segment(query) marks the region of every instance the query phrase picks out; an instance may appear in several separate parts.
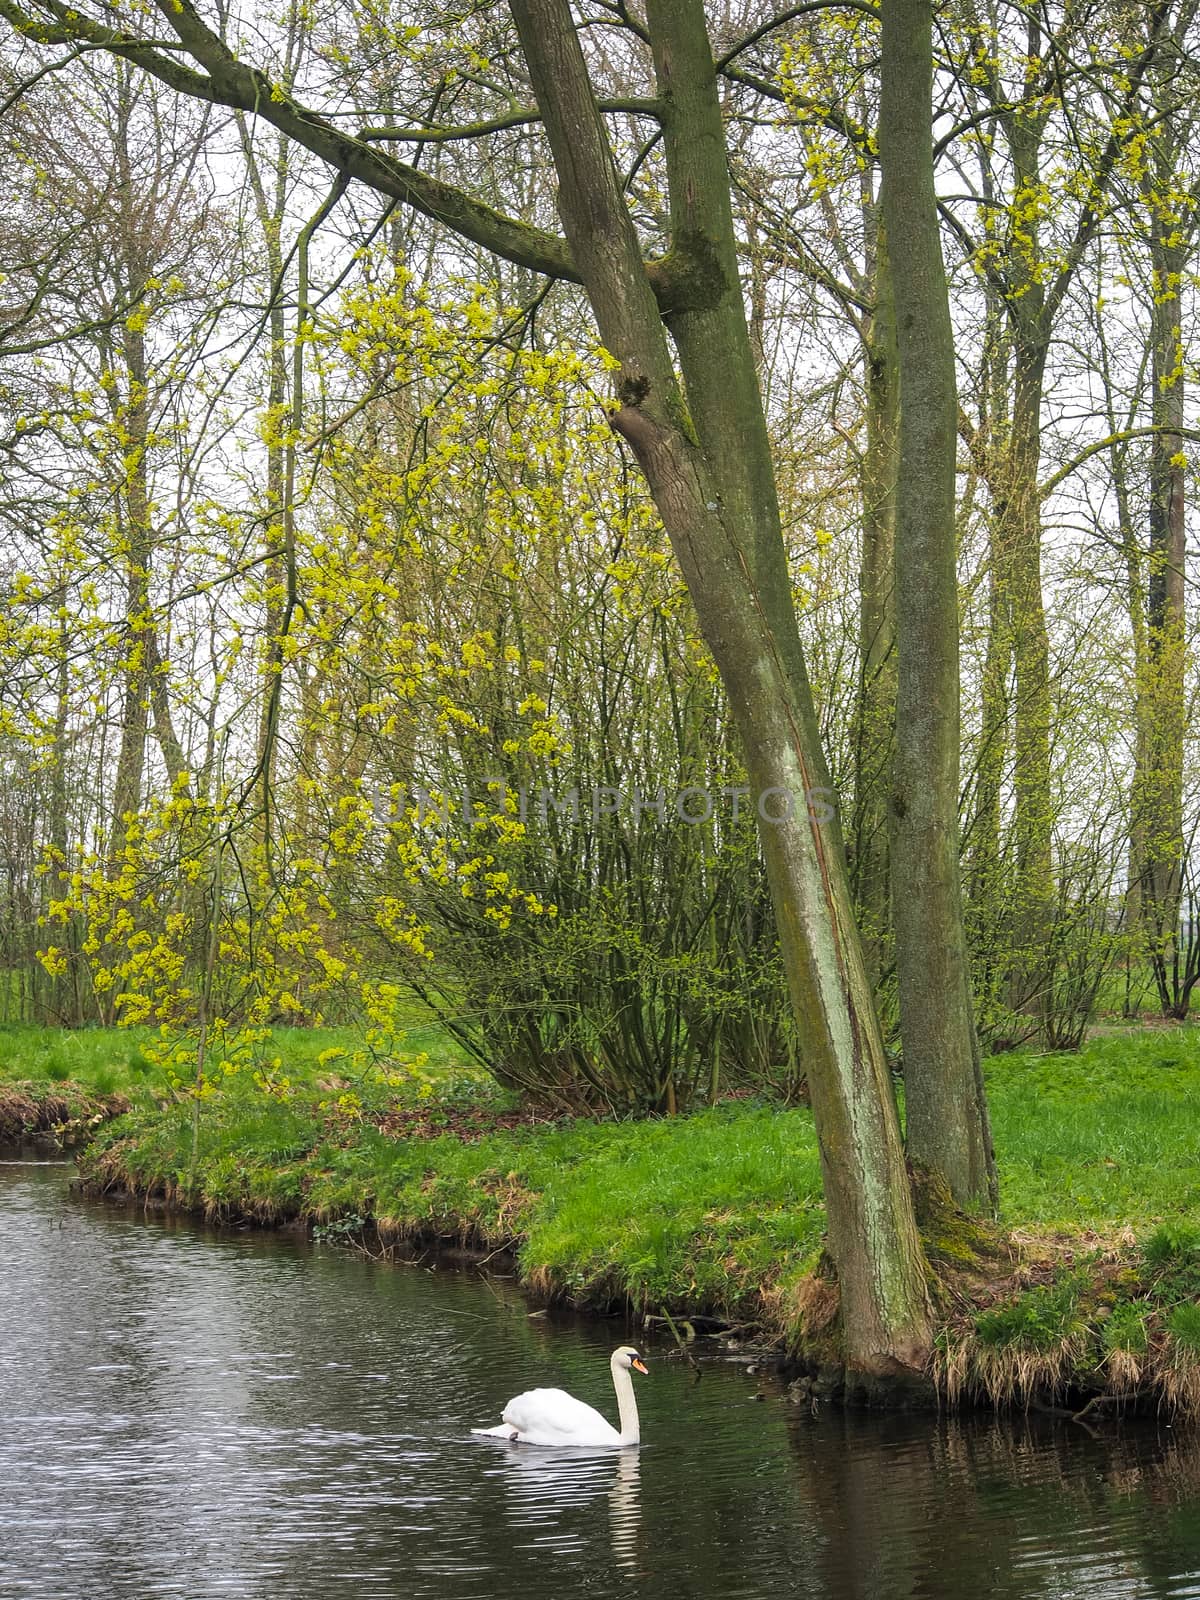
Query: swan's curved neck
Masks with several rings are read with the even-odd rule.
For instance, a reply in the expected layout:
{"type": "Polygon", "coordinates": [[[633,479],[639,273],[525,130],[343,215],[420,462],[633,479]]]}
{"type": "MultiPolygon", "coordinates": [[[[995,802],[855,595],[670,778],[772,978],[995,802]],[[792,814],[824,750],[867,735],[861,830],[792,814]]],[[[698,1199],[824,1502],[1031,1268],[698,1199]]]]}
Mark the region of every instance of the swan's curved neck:
{"type": "Polygon", "coordinates": [[[640,1443],[640,1426],[631,1370],[614,1364],[611,1369],[613,1382],[618,1404],[621,1445],[634,1445],[640,1443]]]}

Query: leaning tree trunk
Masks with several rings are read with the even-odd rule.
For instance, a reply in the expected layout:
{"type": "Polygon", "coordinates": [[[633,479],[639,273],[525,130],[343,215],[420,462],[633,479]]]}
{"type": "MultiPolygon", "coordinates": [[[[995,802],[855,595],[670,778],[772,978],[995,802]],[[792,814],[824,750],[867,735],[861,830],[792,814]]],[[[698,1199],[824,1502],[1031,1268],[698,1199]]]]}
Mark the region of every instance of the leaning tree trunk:
{"type": "Polygon", "coordinates": [[[880,137],[884,214],[892,263],[900,378],[899,463],[896,505],[897,734],[891,808],[891,862],[908,1148],[911,1158],[944,1179],[959,1206],[995,1210],[997,1186],[973,1011],[959,872],[958,800],[960,733],[955,507],[957,416],[954,342],[937,215],[932,148],[931,0],[884,0],[880,137]]]}
{"type": "Polygon", "coordinates": [[[686,270],[683,300],[670,321],[688,391],[684,403],[566,0],[510,0],[555,162],[564,228],[606,346],[620,364],[614,427],[629,443],[644,470],[738,721],[750,783],[760,796],[772,790],[784,816],[761,830],[792,996],[803,1035],[825,1183],[830,1249],[838,1268],[847,1359],[864,1372],[922,1365],[928,1353],[931,1331],[923,1264],[884,1053],[850,907],[838,830],[811,814],[805,799],[825,778],[794,617],[766,431],[738,275],[716,75],[700,0],[650,0],[647,16],[664,119],[674,253],[686,270]]]}

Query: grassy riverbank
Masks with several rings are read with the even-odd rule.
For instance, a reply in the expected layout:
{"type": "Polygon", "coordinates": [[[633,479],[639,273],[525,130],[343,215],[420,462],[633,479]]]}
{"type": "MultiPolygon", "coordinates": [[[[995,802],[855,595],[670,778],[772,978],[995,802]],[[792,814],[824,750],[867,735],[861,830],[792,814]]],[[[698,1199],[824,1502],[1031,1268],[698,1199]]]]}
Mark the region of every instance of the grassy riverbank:
{"type": "MultiPolygon", "coordinates": [[[[674,1119],[634,1122],[531,1118],[434,1041],[420,1073],[350,1072],[347,1036],[294,1031],[276,1034],[262,1070],[233,1072],[200,1102],[166,1090],[135,1034],[31,1035],[16,1049],[13,1034],[0,1034],[0,1103],[43,1048],[55,1074],[78,1051],[81,1080],[131,1099],[129,1114],[98,1131],[81,1162],[93,1191],[121,1189],[222,1218],[274,1224],[297,1220],[374,1249],[445,1239],[516,1251],[520,1274],[536,1291],[597,1307],[624,1301],[645,1314],[709,1315],[827,1359],[835,1294],[821,1275],[822,1212],[815,1138],[807,1110],[735,1102],[674,1119]]],[[[1195,1107],[1200,1101],[1200,1030],[1154,1030],[1097,1039],[1078,1056],[998,1057],[987,1068],[1003,1191],[1003,1228],[984,1228],[943,1214],[929,1217],[927,1233],[941,1323],[936,1369],[945,1392],[1019,1401],[1081,1393],[1114,1397],[1148,1393],[1200,1413],[1200,1154],[1195,1107]]]]}

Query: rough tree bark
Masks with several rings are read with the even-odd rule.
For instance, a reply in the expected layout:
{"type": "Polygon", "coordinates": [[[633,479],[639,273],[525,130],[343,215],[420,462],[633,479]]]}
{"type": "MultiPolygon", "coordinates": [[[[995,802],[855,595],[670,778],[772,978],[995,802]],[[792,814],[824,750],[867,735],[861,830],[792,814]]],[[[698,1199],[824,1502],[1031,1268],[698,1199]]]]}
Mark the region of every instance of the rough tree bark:
{"type": "Polygon", "coordinates": [[[997,1185],[973,1010],[959,876],[959,630],[955,525],[957,414],[954,341],[937,215],[933,165],[931,0],[884,0],[880,132],[883,209],[892,267],[900,380],[899,461],[896,500],[895,561],[898,725],[891,804],[891,862],[908,1148],[911,1158],[943,1177],[960,1206],[995,1210],[997,1185]]]}
{"type": "Polygon", "coordinates": [[[899,379],[895,311],[885,228],[879,225],[867,270],[874,287],[874,306],[864,326],[864,359],[866,370],[866,444],[861,469],[863,505],[862,546],[859,576],[859,674],[853,730],[855,785],[854,811],[850,833],[852,882],[869,969],[877,982],[889,944],[890,913],[887,797],[895,739],[896,687],[894,557],[899,400],[899,379]]]}
{"type": "Polygon", "coordinates": [[[1183,776],[1186,721],[1186,549],[1185,374],[1181,290],[1192,249],[1193,220],[1170,199],[1182,185],[1167,133],[1160,132],[1155,142],[1154,170],[1148,188],[1152,296],[1150,304],[1152,425],[1149,471],[1149,529],[1143,657],[1137,664],[1137,740],[1132,812],[1133,863],[1141,921],[1162,1007],[1166,1015],[1186,1015],[1187,1004],[1174,970],[1179,931],[1183,842],[1183,776]]]}

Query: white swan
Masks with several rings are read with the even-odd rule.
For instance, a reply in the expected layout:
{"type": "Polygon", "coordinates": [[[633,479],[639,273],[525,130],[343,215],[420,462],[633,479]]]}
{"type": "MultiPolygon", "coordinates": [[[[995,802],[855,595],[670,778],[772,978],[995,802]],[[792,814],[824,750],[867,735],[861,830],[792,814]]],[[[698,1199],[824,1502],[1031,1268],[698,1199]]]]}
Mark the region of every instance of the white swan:
{"type": "Polygon", "coordinates": [[[545,1446],[620,1447],[638,1445],[640,1438],[638,1413],[630,1369],[646,1374],[647,1369],[635,1348],[623,1345],[612,1353],[610,1367],[618,1404],[620,1430],[615,1429],[597,1410],[560,1389],[536,1389],[518,1395],[505,1406],[500,1426],[473,1429],[471,1433],[545,1446]]]}

